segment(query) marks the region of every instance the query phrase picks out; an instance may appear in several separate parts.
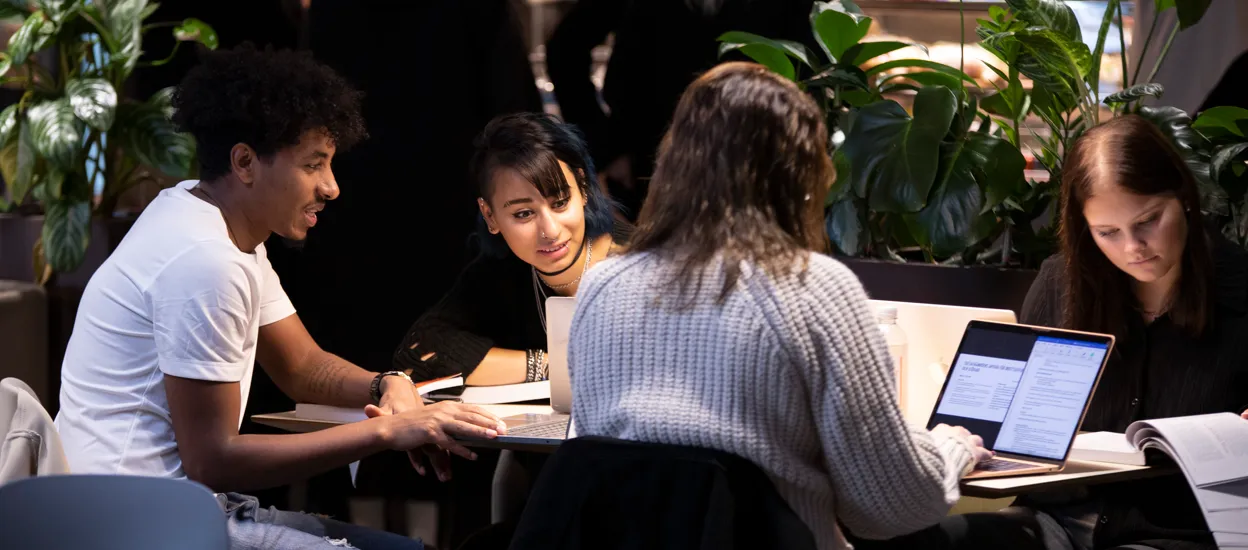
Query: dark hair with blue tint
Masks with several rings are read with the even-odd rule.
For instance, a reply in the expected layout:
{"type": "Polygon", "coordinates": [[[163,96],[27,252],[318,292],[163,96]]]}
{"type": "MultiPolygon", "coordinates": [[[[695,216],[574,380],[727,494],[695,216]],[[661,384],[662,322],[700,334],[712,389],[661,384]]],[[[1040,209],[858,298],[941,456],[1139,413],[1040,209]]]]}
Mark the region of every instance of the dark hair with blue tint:
{"type": "MultiPolygon", "coordinates": [[[[537,188],[544,198],[567,196],[569,188],[559,163],[561,161],[569,167],[584,198],[585,240],[589,241],[613,230],[613,204],[598,184],[591,156],[582,134],[573,125],[563,122],[555,116],[542,113],[518,113],[497,117],[488,124],[476,141],[471,167],[478,195],[489,203],[494,191],[493,175],[499,168],[510,168],[537,188]]],[[[511,252],[502,236],[489,233],[484,217],[478,216],[477,231],[482,253],[494,257],[506,257],[511,252]]]]}

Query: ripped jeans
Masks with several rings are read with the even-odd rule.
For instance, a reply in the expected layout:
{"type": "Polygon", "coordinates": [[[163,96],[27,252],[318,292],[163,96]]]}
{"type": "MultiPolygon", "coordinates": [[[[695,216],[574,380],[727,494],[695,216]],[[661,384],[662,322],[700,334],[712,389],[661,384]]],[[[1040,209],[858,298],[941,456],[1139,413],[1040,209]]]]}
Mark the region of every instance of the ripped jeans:
{"type": "Polygon", "coordinates": [[[272,508],[261,508],[256,498],[235,493],[218,493],[216,497],[227,518],[227,528],[232,550],[292,550],[297,549],[330,550],[354,549],[363,550],[424,550],[424,544],[419,540],[305,513],[282,511],[272,508]]]}

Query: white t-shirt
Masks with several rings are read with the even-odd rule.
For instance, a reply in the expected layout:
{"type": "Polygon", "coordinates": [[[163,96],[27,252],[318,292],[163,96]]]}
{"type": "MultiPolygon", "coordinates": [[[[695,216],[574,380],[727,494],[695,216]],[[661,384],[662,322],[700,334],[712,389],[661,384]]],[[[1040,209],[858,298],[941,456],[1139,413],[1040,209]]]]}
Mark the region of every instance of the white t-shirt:
{"type": "Polygon", "coordinates": [[[164,191],[146,208],[114,253],[99,268],[86,286],[62,367],[61,407],[56,422],[73,473],[127,474],[185,478],[163,383],[165,374],[199,380],[240,383],[239,423],[246,406],[253,370],[259,328],[292,315],[296,311],[283,290],[261,244],[252,254],[243,253],[233,244],[219,209],[189,192],[198,182],[186,181],[164,191]]]}

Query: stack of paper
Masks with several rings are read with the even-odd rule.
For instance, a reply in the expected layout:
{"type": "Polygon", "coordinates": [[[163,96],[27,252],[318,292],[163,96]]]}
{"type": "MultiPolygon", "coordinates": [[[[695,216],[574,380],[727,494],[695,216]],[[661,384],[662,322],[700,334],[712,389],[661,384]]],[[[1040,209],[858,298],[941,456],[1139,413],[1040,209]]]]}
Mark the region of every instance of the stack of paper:
{"type": "Polygon", "coordinates": [[[1139,466],[1146,465],[1144,452],[1135,448],[1123,433],[1113,432],[1090,432],[1077,434],[1068,459],[1072,460],[1101,462],[1139,466]]]}
{"type": "Polygon", "coordinates": [[[1193,489],[1208,525],[1220,549],[1237,548],[1248,549],[1248,421],[1230,413],[1214,414],[1134,422],[1128,429],[1126,435],[1137,449],[1155,448],[1171,456],[1181,468],[1193,489]]]}

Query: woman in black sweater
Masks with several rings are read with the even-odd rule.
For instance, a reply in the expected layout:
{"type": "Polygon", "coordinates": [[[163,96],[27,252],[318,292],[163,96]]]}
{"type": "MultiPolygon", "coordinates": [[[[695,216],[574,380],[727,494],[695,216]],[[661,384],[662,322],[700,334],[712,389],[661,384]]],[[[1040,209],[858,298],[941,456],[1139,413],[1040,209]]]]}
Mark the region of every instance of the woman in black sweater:
{"type": "MultiPolygon", "coordinates": [[[[1129,114],[1091,129],[1077,141],[1065,158],[1062,181],[1062,254],[1045,262],[1023,305],[1022,323],[1114,334],[1118,341],[1082,424],[1082,430],[1124,432],[1132,421],[1223,412],[1244,413],[1248,398],[1248,254],[1209,227],[1201,214],[1197,181],[1163,134],[1148,120],[1129,114]]],[[[939,526],[887,543],[888,548],[1002,548],[1060,550],[1213,550],[1214,542],[1191,490],[1182,474],[1027,495],[1002,512],[949,517],[939,526]]],[[[859,544],[864,549],[881,547],[874,544],[859,544]]]]}
{"type": "Polygon", "coordinates": [[[464,271],[444,299],[416,321],[393,356],[397,370],[409,370],[417,381],[462,373],[467,385],[499,385],[546,379],[545,299],[550,296],[573,296],[584,273],[616,248],[625,231],[615,226],[613,204],[599,187],[590,154],[577,129],[547,114],[525,113],[501,116],[490,122],[478,139],[472,165],[481,215],[477,237],[482,252],[464,271]]]}

